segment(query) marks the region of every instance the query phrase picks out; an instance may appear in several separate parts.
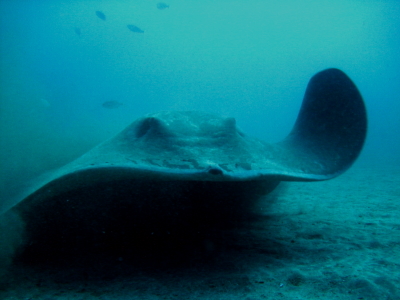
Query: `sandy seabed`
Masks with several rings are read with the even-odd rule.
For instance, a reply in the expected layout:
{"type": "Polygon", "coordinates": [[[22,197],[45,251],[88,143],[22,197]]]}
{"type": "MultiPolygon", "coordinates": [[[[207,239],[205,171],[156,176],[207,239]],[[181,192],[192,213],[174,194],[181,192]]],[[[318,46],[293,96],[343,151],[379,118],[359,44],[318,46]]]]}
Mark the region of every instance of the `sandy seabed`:
{"type": "Polygon", "coordinates": [[[0,286],[0,299],[8,300],[17,299],[160,299],[205,299],[209,300],[236,299],[250,300],[273,299],[301,300],[310,299],[386,299],[395,300],[400,299],[400,169],[381,168],[371,169],[356,166],[336,179],[324,182],[282,184],[271,194],[261,201],[256,210],[261,215],[254,220],[245,222],[241,227],[220,232],[217,239],[205,241],[201,250],[192,252],[189,258],[177,263],[164,262],[160,260],[138,266],[121,258],[95,265],[89,270],[78,265],[67,268],[57,266],[14,263],[3,277],[0,286]]]}

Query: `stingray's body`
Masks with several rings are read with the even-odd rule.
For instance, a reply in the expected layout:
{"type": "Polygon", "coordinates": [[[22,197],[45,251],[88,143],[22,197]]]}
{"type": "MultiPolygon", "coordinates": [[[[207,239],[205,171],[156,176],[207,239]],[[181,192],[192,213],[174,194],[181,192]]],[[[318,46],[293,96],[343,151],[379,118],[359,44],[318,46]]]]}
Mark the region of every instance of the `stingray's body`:
{"type": "Polygon", "coordinates": [[[270,144],[250,137],[238,130],[234,119],[197,112],[162,112],[149,115],[135,121],[115,137],[101,144],[73,162],[60,169],[38,185],[32,192],[10,210],[19,214],[26,224],[27,236],[36,252],[46,244],[60,246],[89,244],[116,245],[125,249],[131,247],[139,231],[142,235],[173,231],[175,227],[195,222],[197,231],[210,224],[223,222],[226,215],[237,217],[258,194],[270,192],[280,181],[313,181],[330,179],[342,173],[350,167],[361,151],[366,135],[366,112],[362,98],[356,87],[344,73],[336,69],[329,69],[316,74],[309,83],[299,115],[292,132],[280,143],[270,144]]]}

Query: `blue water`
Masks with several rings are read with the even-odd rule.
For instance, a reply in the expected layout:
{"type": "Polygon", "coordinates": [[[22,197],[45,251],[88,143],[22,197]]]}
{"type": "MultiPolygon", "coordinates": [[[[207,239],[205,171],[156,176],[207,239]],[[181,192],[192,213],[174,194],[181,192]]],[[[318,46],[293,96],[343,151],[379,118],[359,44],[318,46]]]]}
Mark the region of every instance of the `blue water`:
{"type": "Polygon", "coordinates": [[[200,110],[235,117],[240,128],[250,135],[272,142],[279,141],[289,132],[296,118],[308,80],[315,73],[329,67],[339,68],[348,74],[359,88],[365,100],[369,116],[369,133],[365,148],[357,164],[376,166],[400,164],[400,55],[400,3],[396,1],[328,1],[324,0],[284,1],[217,1],[171,0],[165,10],[157,9],[157,1],[39,1],[0,1],[0,33],[1,37],[0,84],[1,143],[0,152],[2,198],[10,185],[17,185],[42,173],[65,164],[121,130],[139,116],[162,110],[200,110]],[[108,101],[115,101],[123,104],[114,108],[105,108],[102,104],[108,101]],[[132,32],[127,28],[128,23],[139,27],[144,33],[132,32]],[[98,17],[95,11],[101,11],[106,16],[105,20],[98,17]]]}

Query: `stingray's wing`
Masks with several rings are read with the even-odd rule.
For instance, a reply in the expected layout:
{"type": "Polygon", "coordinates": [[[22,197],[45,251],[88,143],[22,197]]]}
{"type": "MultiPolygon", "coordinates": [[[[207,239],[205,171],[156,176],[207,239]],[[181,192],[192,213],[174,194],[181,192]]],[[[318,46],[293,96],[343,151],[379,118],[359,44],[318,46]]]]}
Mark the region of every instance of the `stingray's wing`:
{"type": "Polygon", "coordinates": [[[354,162],[360,153],[366,137],[367,127],[366,109],[360,93],[355,85],[346,74],[339,70],[331,68],[320,72],[311,78],[306,91],[301,109],[294,127],[289,135],[282,141],[274,146],[281,148],[280,155],[274,158],[286,170],[278,176],[283,180],[324,180],[332,178],[346,171],[354,162]]]}
{"type": "Polygon", "coordinates": [[[183,112],[165,112],[151,115],[137,120],[115,137],[101,144],[76,160],[41,179],[28,190],[26,189],[13,201],[13,205],[28,196],[31,200],[51,198],[61,193],[102,182],[106,183],[137,179],[146,180],[249,181],[254,180],[277,181],[306,181],[325,180],[335,177],[348,169],[358,156],[365,140],[367,124],[365,107],[361,96],[355,85],[342,71],[335,69],[328,69],[315,75],[309,82],[298,118],[292,131],[282,142],[270,144],[248,137],[237,130],[233,119],[217,118],[206,113],[183,112]]]}

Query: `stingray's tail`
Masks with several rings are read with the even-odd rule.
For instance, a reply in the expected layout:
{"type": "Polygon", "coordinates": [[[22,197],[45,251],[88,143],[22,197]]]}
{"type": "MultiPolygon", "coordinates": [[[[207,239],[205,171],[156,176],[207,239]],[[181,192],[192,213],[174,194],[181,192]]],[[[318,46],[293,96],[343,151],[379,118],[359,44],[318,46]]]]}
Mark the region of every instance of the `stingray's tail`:
{"type": "Polygon", "coordinates": [[[348,169],[354,162],[360,153],[366,137],[367,127],[367,120],[366,109],[361,95],[356,86],[346,74],[337,69],[328,69],[318,73],[312,77],[308,85],[300,112],[292,131],[279,145],[291,153],[290,157],[296,157],[291,161],[285,162],[293,169],[297,169],[296,175],[288,176],[293,180],[323,180],[333,178],[348,169]]]}

